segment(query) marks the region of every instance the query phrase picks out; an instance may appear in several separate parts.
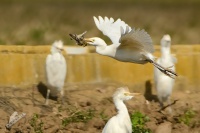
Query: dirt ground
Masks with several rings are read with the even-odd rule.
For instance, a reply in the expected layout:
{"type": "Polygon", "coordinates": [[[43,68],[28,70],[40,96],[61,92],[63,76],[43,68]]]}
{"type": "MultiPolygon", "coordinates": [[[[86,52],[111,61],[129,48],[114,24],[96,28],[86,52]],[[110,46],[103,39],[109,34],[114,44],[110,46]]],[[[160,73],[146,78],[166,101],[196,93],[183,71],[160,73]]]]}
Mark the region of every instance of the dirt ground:
{"type": "MultiPolygon", "coordinates": [[[[122,86],[120,83],[110,83],[81,84],[70,85],[65,87],[65,101],[62,105],[53,98],[50,99],[48,106],[44,105],[46,89],[44,85],[41,83],[35,87],[24,89],[8,87],[6,88],[1,88],[0,107],[0,132],[21,133],[60,133],[100,133],[109,118],[116,114],[116,110],[112,101],[112,95],[117,88],[122,86]],[[16,110],[20,115],[22,112],[26,113],[26,116],[13,125],[10,131],[4,127],[8,123],[10,115],[16,110]],[[66,118],[70,118],[78,114],[82,121],[66,124],[62,122],[66,118]]],[[[146,126],[152,130],[152,132],[161,133],[200,133],[200,91],[192,90],[188,91],[174,90],[172,96],[172,102],[177,99],[178,99],[172,107],[173,113],[169,116],[167,108],[164,111],[158,112],[159,108],[159,104],[156,98],[156,94],[147,92],[140,96],[135,97],[126,103],[130,114],[136,111],[139,111],[146,115],[150,118],[150,121],[146,123],[146,126]],[[190,119],[188,117],[189,124],[187,125],[180,121],[180,117],[187,111],[194,113],[194,117],[190,119]],[[145,99],[150,101],[148,105],[145,99]]],[[[130,88],[130,91],[134,91],[134,88],[130,88]]]]}

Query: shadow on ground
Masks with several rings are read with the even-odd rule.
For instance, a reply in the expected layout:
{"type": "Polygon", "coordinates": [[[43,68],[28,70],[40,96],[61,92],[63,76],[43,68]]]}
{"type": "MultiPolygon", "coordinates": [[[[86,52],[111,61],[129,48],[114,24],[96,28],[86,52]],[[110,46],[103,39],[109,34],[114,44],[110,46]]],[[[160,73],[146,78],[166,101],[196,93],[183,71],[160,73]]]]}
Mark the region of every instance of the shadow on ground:
{"type": "MultiPolygon", "coordinates": [[[[41,93],[44,98],[46,98],[48,88],[44,83],[40,82],[39,83],[37,86],[38,91],[41,93]]],[[[56,97],[51,96],[51,95],[50,93],[49,99],[51,99],[57,101],[57,97],[55,96],[56,97]]]]}
{"type": "Polygon", "coordinates": [[[150,81],[151,80],[147,80],[145,84],[145,91],[144,96],[146,100],[150,101],[159,102],[157,96],[157,95],[152,94],[152,85],[150,81]]]}

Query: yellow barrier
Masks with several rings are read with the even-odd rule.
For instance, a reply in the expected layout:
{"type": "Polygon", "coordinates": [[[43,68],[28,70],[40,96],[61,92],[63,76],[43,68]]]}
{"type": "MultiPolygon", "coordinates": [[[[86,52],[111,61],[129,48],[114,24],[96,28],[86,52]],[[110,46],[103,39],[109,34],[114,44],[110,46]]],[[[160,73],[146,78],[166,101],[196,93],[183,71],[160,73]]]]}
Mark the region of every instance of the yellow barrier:
{"type": "MultiPolygon", "coordinates": [[[[153,66],[150,64],[141,65],[137,64],[119,62],[111,58],[96,54],[97,53],[87,53],[89,54],[75,55],[71,54],[69,55],[65,54],[68,66],[66,84],[71,83],[82,83],[110,81],[115,81],[120,82],[124,84],[131,85],[142,84],[142,87],[146,81],[153,79],[153,66]]],[[[40,82],[46,83],[45,74],[45,61],[46,57],[50,50],[50,46],[0,46],[0,86],[27,87],[40,82]]],[[[200,75],[200,45],[172,45],[172,53],[176,55],[178,62],[176,65],[177,72],[179,75],[178,81],[180,78],[179,88],[184,87],[186,83],[192,85],[199,87],[200,75]]],[[[155,55],[159,57],[160,53],[159,46],[156,46],[156,50],[155,55]]]]}

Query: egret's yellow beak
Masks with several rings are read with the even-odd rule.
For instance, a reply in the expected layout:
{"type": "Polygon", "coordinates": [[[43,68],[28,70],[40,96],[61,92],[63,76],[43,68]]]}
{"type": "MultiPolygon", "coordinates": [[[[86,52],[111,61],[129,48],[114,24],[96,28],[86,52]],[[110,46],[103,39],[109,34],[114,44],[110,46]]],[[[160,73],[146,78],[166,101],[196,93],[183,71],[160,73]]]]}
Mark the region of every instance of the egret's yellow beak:
{"type": "Polygon", "coordinates": [[[93,43],[95,41],[91,38],[84,38],[84,41],[88,43],[93,43]]]}
{"type": "Polygon", "coordinates": [[[142,94],[140,93],[134,93],[126,92],[125,95],[128,96],[137,96],[142,94]]]}

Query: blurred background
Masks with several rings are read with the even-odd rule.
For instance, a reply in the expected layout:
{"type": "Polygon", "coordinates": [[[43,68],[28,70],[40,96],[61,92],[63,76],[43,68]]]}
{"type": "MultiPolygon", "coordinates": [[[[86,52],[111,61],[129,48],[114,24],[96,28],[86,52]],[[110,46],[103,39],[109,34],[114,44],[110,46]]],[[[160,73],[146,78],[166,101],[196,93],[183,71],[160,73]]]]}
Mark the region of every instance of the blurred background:
{"type": "Polygon", "coordinates": [[[200,38],[200,0],[134,0],[85,0],[14,0],[0,0],[0,45],[49,45],[55,40],[62,39],[66,45],[71,45],[75,43],[70,40],[68,33],[81,33],[86,30],[88,31],[87,36],[99,36],[109,41],[96,27],[93,20],[93,16],[105,16],[112,17],[115,19],[120,18],[132,27],[144,29],[150,34],[155,45],[158,45],[162,36],[167,33],[171,35],[173,44],[200,44],[200,38]]]}
{"type": "Polygon", "coordinates": [[[15,111],[27,113],[26,119],[20,121],[9,131],[14,133],[26,131],[29,132],[53,132],[80,132],[97,133],[101,131],[108,119],[116,113],[111,97],[115,89],[120,86],[128,86],[131,92],[141,92],[142,96],[129,102],[128,106],[129,112],[139,111],[151,118],[147,126],[153,132],[159,128],[161,132],[168,131],[165,127],[174,133],[199,133],[200,129],[200,62],[200,0],[0,0],[0,114],[2,114],[0,121],[0,132],[6,132],[5,126],[11,114],[15,111]],[[112,42],[96,28],[93,18],[93,16],[102,16],[113,17],[115,20],[119,18],[126,22],[129,26],[146,30],[152,38],[155,48],[155,56],[160,58],[160,40],[164,34],[169,34],[172,39],[171,53],[177,58],[176,71],[179,75],[176,79],[172,96],[172,100],[179,100],[173,107],[173,111],[174,117],[157,112],[159,107],[154,81],[154,71],[153,67],[150,63],[143,65],[138,64],[121,62],[108,57],[97,54],[89,47],[81,47],[76,45],[74,41],[70,40],[69,33],[81,33],[87,30],[86,37],[98,36],[104,39],[109,44],[112,42]],[[64,56],[67,62],[67,76],[64,88],[66,105],[61,107],[56,101],[51,100],[49,107],[43,106],[46,95],[46,76],[45,65],[46,57],[50,52],[51,44],[56,40],[62,40],[65,45],[65,49],[64,56]],[[95,109],[95,116],[90,112],[95,109]],[[74,124],[67,127],[65,123],[74,124]],[[75,114],[81,114],[76,117],[72,118],[75,114]],[[65,116],[70,119],[64,120],[65,116]],[[146,100],[151,101],[149,105],[146,100]],[[87,117],[88,122],[84,123],[87,117]],[[73,118],[76,123],[73,123],[73,118]],[[162,126],[167,123],[168,125],[162,126]]]}

